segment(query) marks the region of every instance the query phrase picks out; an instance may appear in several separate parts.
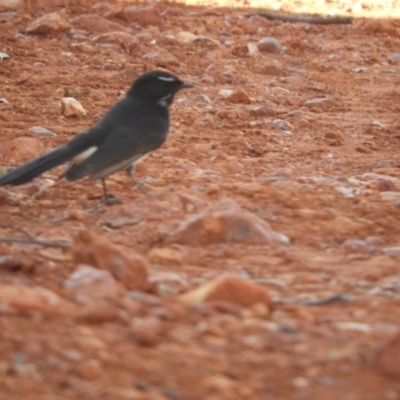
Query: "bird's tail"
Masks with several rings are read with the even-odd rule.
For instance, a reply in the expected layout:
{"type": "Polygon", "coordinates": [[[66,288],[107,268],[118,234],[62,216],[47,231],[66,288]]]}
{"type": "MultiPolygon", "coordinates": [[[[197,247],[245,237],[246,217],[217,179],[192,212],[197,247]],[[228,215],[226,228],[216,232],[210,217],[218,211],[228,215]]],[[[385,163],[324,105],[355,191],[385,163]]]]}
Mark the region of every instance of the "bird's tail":
{"type": "Polygon", "coordinates": [[[0,178],[0,186],[5,185],[20,185],[30,181],[41,174],[68,161],[82,152],[85,148],[70,142],[28,162],[18,167],[7,172],[4,176],[0,178]]]}

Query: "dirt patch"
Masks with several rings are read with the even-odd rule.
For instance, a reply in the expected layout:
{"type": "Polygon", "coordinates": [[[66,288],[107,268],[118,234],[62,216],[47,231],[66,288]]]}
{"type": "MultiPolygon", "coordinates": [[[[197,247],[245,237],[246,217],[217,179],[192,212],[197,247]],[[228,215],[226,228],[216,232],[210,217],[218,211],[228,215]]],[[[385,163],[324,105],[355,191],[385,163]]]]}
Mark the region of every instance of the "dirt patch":
{"type": "MultiPolygon", "coordinates": [[[[171,132],[165,145],[138,165],[136,177],[146,186],[146,197],[123,172],[108,178],[108,190],[124,202],[113,206],[99,205],[102,183],[83,180],[71,183],[56,179],[62,169],[50,171],[26,186],[0,189],[1,237],[27,239],[26,232],[38,239],[66,244],[57,248],[20,242],[0,242],[0,399],[147,399],[151,400],[320,399],[400,399],[399,365],[395,358],[378,352],[400,327],[399,218],[400,214],[399,103],[399,26],[396,20],[356,20],[350,25],[316,25],[270,21],[236,8],[217,9],[166,4],[146,5],[144,11],[129,5],[83,4],[44,8],[58,14],[50,22],[62,20],[63,31],[38,35],[26,34],[26,28],[42,15],[35,9],[0,14],[0,51],[10,55],[0,62],[0,107],[1,138],[0,165],[10,168],[26,161],[29,155],[56,147],[92,125],[126,92],[135,76],[162,67],[197,86],[178,95],[171,111],[171,132]],[[129,261],[124,255],[98,271],[73,257],[73,243],[87,230],[119,252],[126,248],[145,265],[149,291],[128,291],[131,286],[120,277],[129,261]],[[237,209],[281,237],[280,241],[255,242],[244,240],[251,230],[237,217],[224,221],[224,234],[215,234],[217,217],[203,221],[206,238],[166,242],[164,237],[224,199],[238,204],[237,209]],[[260,302],[245,308],[234,302],[214,301],[191,303],[180,301],[183,293],[229,273],[260,286],[275,300],[272,312],[260,302]],[[88,114],[81,118],[63,118],[59,107],[65,94],[78,99],[88,114]],[[41,136],[30,130],[42,126],[57,136],[41,136]],[[234,241],[229,241],[229,229],[237,233],[234,241]]],[[[375,10],[377,2],[362,2],[363,10],[375,10]]],[[[396,340],[392,340],[387,350],[397,355],[396,340]]],[[[348,5],[343,2],[333,5],[349,14],[348,5]]],[[[290,2],[283,11],[292,11],[298,2],[290,2]]]]}

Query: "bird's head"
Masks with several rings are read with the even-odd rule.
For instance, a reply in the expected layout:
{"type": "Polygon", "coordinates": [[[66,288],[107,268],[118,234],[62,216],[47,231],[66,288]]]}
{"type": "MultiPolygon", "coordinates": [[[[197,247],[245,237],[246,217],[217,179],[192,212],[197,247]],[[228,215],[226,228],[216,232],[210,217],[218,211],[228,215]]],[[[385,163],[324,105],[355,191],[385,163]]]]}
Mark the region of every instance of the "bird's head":
{"type": "Polygon", "coordinates": [[[172,102],[175,94],[181,89],[194,87],[192,84],[184,82],[177,77],[165,71],[151,71],[140,76],[133,82],[132,86],[126,95],[129,96],[138,97],[144,99],[146,98],[156,102],[162,106],[169,106],[172,102]]]}

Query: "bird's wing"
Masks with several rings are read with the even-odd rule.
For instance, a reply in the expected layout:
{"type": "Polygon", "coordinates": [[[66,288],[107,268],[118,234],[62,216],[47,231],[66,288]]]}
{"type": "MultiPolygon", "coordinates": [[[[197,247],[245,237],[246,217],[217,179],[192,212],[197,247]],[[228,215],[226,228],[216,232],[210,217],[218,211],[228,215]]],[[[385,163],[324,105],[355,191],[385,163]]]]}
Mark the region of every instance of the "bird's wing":
{"type": "Polygon", "coordinates": [[[118,127],[108,134],[104,142],[86,159],[79,163],[74,164],[66,171],[65,175],[68,180],[72,181],[88,175],[92,179],[101,179],[119,170],[128,168],[133,163],[146,154],[160,147],[165,140],[166,132],[151,133],[144,134],[131,128],[123,127],[118,127]]]}

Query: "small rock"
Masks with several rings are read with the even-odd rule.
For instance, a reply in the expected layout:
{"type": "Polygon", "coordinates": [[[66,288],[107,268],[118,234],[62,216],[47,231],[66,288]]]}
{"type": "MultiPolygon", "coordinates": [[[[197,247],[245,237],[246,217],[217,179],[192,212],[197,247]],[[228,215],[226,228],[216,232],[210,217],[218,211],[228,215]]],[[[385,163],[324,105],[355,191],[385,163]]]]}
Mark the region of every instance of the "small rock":
{"type": "Polygon", "coordinates": [[[208,282],[194,289],[179,296],[182,301],[191,303],[195,302],[218,301],[223,301],[233,303],[246,307],[260,303],[266,305],[271,313],[273,306],[272,299],[268,291],[263,287],[234,276],[225,276],[208,282]]]}
{"type": "Polygon", "coordinates": [[[279,66],[275,64],[268,64],[266,65],[256,66],[256,72],[262,74],[269,76],[280,77],[287,77],[288,73],[283,69],[279,66]]]}
{"type": "Polygon", "coordinates": [[[334,106],[334,100],[330,98],[313,98],[315,99],[308,100],[304,105],[309,108],[330,108],[334,106]]]}
{"type": "Polygon", "coordinates": [[[398,178],[387,175],[372,173],[365,173],[361,175],[361,179],[365,181],[373,182],[376,186],[377,189],[381,192],[400,192],[400,179],[398,178]]]}
{"type": "Polygon", "coordinates": [[[72,97],[76,98],[81,97],[87,95],[91,92],[91,88],[87,87],[65,87],[64,90],[64,97],[72,97]]]}
{"type": "Polygon", "coordinates": [[[238,117],[237,113],[233,110],[218,110],[215,115],[219,118],[221,119],[232,120],[237,118],[238,117]]]}
{"type": "Polygon", "coordinates": [[[248,94],[244,89],[240,88],[236,89],[231,93],[231,94],[226,97],[229,102],[235,104],[245,104],[250,103],[250,99],[248,94]]]}
{"type": "Polygon", "coordinates": [[[95,14],[84,14],[86,15],[81,15],[71,20],[72,25],[76,28],[84,30],[93,33],[108,33],[113,32],[124,31],[125,29],[123,26],[115,22],[106,19],[99,15],[95,14]]]}
{"type": "Polygon", "coordinates": [[[372,152],[373,151],[369,148],[365,146],[360,145],[362,146],[358,146],[354,149],[358,152],[365,154],[371,154],[372,152]]]}
{"type": "Polygon", "coordinates": [[[392,61],[396,62],[400,61],[400,54],[393,54],[389,56],[389,60],[392,61]]]}
{"type": "Polygon", "coordinates": [[[149,347],[153,347],[157,345],[163,338],[164,328],[162,323],[159,318],[151,316],[152,317],[138,318],[134,318],[131,324],[130,331],[133,337],[140,345],[149,347]]]}
{"type": "Polygon", "coordinates": [[[82,231],[75,237],[72,251],[74,260],[76,264],[84,264],[88,265],[111,272],[116,279],[126,286],[128,290],[145,290],[149,287],[148,280],[148,263],[142,256],[125,248],[116,245],[112,243],[105,237],[96,235],[88,231],[82,231]]]}
{"type": "Polygon", "coordinates": [[[77,269],[68,277],[64,283],[64,288],[68,291],[72,293],[74,297],[78,297],[85,302],[86,298],[93,299],[113,298],[120,292],[120,288],[117,283],[111,272],[104,270],[100,270],[91,266],[85,265],[79,265],[77,269]]]}
{"type": "Polygon", "coordinates": [[[250,53],[250,48],[248,44],[241,44],[233,47],[231,51],[233,55],[237,56],[238,57],[246,57],[250,56],[251,52],[250,53]]]}
{"type": "Polygon", "coordinates": [[[168,266],[179,266],[183,265],[183,258],[182,254],[179,250],[168,247],[163,248],[158,248],[152,249],[149,253],[148,258],[150,263],[159,265],[168,266]]]}
{"type": "Polygon", "coordinates": [[[142,58],[146,60],[149,60],[157,66],[160,67],[168,69],[168,68],[177,67],[180,65],[181,61],[171,54],[164,51],[163,52],[157,51],[153,51],[144,55],[142,58]]]}
{"type": "Polygon", "coordinates": [[[35,126],[37,127],[31,127],[30,131],[40,136],[53,137],[57,136],[55,133],[49,130],[42,127],[35,126]]]}
{"type": "Polygon", "coordinates": [[[279,119],[275,119],[273,122],[273,125],[278,129],[286,133],[290,133],[291,135],[291,130],[294,128],[293,125],[288,122],[284,120],[279,119]]]}
{"type": "Polygon", "coordinates": [[[399,165],[398,161],[394,160],[381,160],[377,162],[376,167],[377,168],[394,167],[398,167],[399,165]]]}
{"type": "Polygon", "coordinates": [[[65,20],[56,13],[51,13],[43,16],[39,18],[30,24],[26,29],[26,33],[30,34],[43,35],[49,35],[57,33],[71,30],[72,26],[65,20]]]}
{"type": "Polygon", "coordinates": [[[0,304],[5,304],[16,310],[24,312],[33,311],[40,311],[47,314],[72,315],[75,308],[67,301],[58,296],[57,294],[45,288],[37,286],[30,286],[19,284],[0,284],[0,304]]]}
{"type": "Polygon", "coordinates": [[[345,139],[345,137],[343,133],[339,132],[326,132],[324,136],[327,139],[340,141],[344,141],[345,139]]]}
{"type": "Polygon", "coordinates": [[[145,27],[152,25],[153,26],[158,26],[162,25],[163,21],[158,10],[155,6],[130,6],[126,7],[123,7],[117,11],[114,15],[115,17],[123,20],[130,23],[135,22],[139,24],[140,26],[145,27]]]}
{"type": "Polygon", "coordinates": [[[119,45],[121,47],[128,53],[137,52],[139,51],[141,47],[139,42],[137,38],[129,33],[123,32],[112,32],[110,33],[105,33],[98,36],[94,38],[95,43],[98,44],[110,43],[119,45]]]}
{"type": "Polygon", "coordinates": [[[218,92],[218,94],[222,97],[227,98],[229,96],[233,93],[233,90],[229,89],[223,89],[218,92]]]}
{"type": "Polygon", "coordinates": [[[271,37],[264,37],[266,38],[262,38],[257,44],[257,47],[260,52],[264,52],[271,53],[279,54],[283,51],[283,47],[279,40],[276,39],[271,37]]]}
{"type": "Polygon", "coordinates": [[[264,105],[253,108],[254,109],[250,110],[250,114],[254,116],[273,116],[277,114],[278,112],[277,110],[267,105],[264,105]]]}
{"type": "Polygon", "coordinates": [[[25,161],[36,157],[43,153],[45,150],[43,143],[39,140],[35,138],[29,137],[19,137],[0,144],[0,155],[5,159],[9,159],[21,161],[25,161]]]}
{"type": "Polygon", "coordinates": [[[165,243],[195,244],[228,243],[232,242],[254,244],[286,243],[290,240],[285,236],[277,233],[273,231],[268,223],[250,212],[239,207],[237,203],[230,199],[225,199],[208,208],[203,212],[193,216],[182,222],[174,229],[164,229],[164,234],[165,243]]]}
{"type": "Polygon", "coordinates": [[[342,248],[347,251],[353,253],[367,253],[371,251],[372,250],[372,246],[371,246],[363,240],[355,239],[347,239],[341,244],[341,248],[342,248]]]}
{"type": "Polygon", "coordinates": [[[84,116],[88,113],[87,112],[83,107],[79,101],[72,97],[64,97],[61,101],[61,114],[65,116],[66,117],[77,117],[79,118],[84,116]]]}
{"type": "Polygon", "coordinates": [[[6,59],[11,57],[6,53],[4,52],[0,52],[0,61],[4,61],[2,60],[6,59]]]}
{"type": "Polygon", "coordinates": [[[193,43],[198,37],[198,36],[190,32],[185,31],[181,31],[175,35],[175,40],[179,42],[184,44],[193,43]]]}

